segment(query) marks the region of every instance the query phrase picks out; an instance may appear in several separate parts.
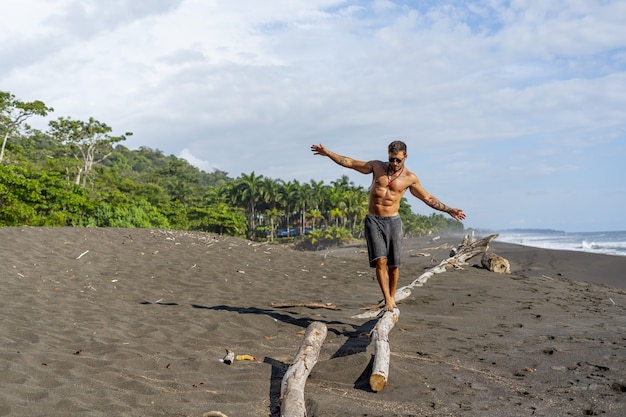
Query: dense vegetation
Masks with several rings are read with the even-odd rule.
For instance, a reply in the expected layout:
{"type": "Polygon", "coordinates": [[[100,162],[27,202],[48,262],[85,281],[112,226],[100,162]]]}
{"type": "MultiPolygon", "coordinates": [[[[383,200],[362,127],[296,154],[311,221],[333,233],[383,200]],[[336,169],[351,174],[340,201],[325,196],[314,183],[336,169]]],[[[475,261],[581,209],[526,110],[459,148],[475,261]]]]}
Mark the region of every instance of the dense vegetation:
{"type": "MultiPolygon", "coordinates": [[[[221,170],[207,173],[192,166],[185,160],[145,147],[132,151],[119,143],[132,134],[113,135],[111,127],[92,118],[85,122],[62,117],[49,121],[48,130],[44,132],[29,127],[25,121],[31,117],[43,117],[54,110],[40,101],[24,102],[7,92],[0,91],[0,135],[3,139],[0,157],[0,225],[131,227],[206,231],[255,239],[273,239],[283,236],[302,236],[310,245],[362,236],[363,218],[367,212],[368,192],[344,176],[328,184],[312,180],[307,183],[268,178],[252,172],[233,179],[221,170]]],[[[412,213],[409,204],[403,199],[401,209],[405,232],[409,236],[443,231],[462,232],[463,225],[442,214],[423,216],[412,213]]]]}

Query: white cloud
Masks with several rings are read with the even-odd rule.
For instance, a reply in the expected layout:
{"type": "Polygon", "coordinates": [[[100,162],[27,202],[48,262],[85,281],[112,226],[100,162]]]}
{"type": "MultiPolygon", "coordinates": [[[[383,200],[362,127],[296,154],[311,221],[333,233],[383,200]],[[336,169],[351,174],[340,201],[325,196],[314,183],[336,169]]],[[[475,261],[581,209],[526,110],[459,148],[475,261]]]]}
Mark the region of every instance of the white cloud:
{"type": "Polygon", "coordinates": [[[190,164],[203,171],[209,173],[215,170],[219,170],[219,168],[208,161],[200,159],[193,155],[189,149],[184,148],[179,153],[178,157],[184,159],[190,164]]]}

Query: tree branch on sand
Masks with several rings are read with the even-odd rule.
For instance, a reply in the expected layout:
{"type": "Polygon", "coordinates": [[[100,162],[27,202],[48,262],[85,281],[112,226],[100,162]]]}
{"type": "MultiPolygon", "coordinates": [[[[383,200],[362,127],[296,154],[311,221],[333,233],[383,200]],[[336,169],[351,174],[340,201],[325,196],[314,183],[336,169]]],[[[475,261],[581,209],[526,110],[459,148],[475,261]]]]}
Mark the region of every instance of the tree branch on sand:
{"type": "MultiPolygon", "coordinates": [[[[409,284],[396,290],[395,295],[395,301],[397,302],[407,298],[413,294],[411,290],[415,287],[423,286],[429,278],[436,274],[444,272],[449,269],[454,268],[460,268],[464,265],[467,265],[467,261],[475,256],[488,250],[490,243],[500,234],[494,234],[477,241],[473,238],[473,234],[471,238],[466,234],[463,241],[457,249],[451,251],[451,256],[443,261],[438,265],[430,269],[409,284]]],[[[379,303],[372,310],[352,316],[352,318],[375,318],[380,314],[384,305],[379,303]]]]}
{"type": "Polygon", "coordinates": [[[481,263],[484,268],[490,271],[495,272],[502,274],[510,274],[510,262],[506,259],[494,253],[490,252],[485,252],[481,259],[481,263]]]}
{"type": "Polygon", "coordinates": [[[375,352],[372,370],[372,374],[369,381],[371,389],[376,392],[380,391],[386,386],[388,378],[390,360],[389,333],[399,318],[400,310],[396,308],[392,311],[386,311],[378,321],[371,333],[372,340],[375,347],[375,352]]]}
{"type": "Polygon", "coordinates": [[[304,397],[304,389],[306,381],[312,369],[318,360],[320,350],[327,334],[327,327],[324,323],[318,322],[312,322],[307,329],[304,338],[291,366],[287,370],[283,377],[281,385],[281,417],[306,417],[306,409],[304,397]]]}

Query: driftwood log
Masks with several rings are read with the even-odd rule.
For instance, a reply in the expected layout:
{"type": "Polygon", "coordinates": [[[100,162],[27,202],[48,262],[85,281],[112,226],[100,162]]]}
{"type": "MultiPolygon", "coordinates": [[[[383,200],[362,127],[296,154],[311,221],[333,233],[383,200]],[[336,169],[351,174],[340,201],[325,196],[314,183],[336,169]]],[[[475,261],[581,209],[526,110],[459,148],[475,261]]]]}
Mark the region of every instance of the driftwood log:
{"type": "Polygon", "coordinates": [[[508,260],[494,253],[487,252],[482,255],[481,262],[482,266],[490,271],[499,273],[504,274],[508,274],[511,272],[510,268],[510,264],[508,260]]]}
{"type": "MultiPolygon", "coordinates": [[[[490,242],[500,235],[494,234],[477,241],[466,234],[463,241],[458,248],[452,252],[450,257],[444,260],[438,265],[430,269],[409,284],[396,290],[395,295],[395,301],[397,302],[407,298],[412,294],[412,288],[422,286],[426,283],[429,278],[436,274],[444,272],[451,268],[461,268],[462,265],[467,265],[467,261],[480,253],[488,252],[490,242]]],[[[382,310],[382,304],[376,309],[352,316],[352,318],[372,318],[377,317],[382,310]]]]}
{"type": "Polygon", "coordinates": [[[320,322],[313,322],[308,327],[305,333],[304,338],[291,366],[287,370],[283,377],[281,387],[281,417],[306,417],[306,409],[304,397],[304,389],[307,377],[318,360],[320,350],[327,334],[327,326],[320,322]]]}
{"type": "Polygon", "coordinates": [[[399,318],[400,310],[396,308],[392,311],[386,311],[378,321],[371,333],[373,342],[375,346],[375,352],[372,370],[372,374],[370,377],[370,388],[375,392],[381,391],[386,385],[388,380],[390,359],[389,333],[399,318]]]}

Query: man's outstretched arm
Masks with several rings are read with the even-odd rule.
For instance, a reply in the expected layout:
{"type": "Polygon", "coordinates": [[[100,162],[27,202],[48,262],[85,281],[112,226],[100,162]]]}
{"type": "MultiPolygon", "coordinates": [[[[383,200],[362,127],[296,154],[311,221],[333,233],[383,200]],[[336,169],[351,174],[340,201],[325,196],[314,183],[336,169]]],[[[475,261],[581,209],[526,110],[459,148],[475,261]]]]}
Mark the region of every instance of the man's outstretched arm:
{"type": "Polygon", "coordinates": [[[421,200],[426,204],[434,209],[444,212],[448,213],[450,216],[459,221],[465,219],[466,217],[465,213],[461,209],[455,208],[448,206],[426,191],[421,185],[417,177],[415,181],[410,187],[411,194],[421,200]]]}
{"type": "Polygon", "coordinates": [[[368,174],[373,172],[373,168],[371,162],[365,162],[357,160],[344,156],[335,153],[331,151],[326,148],[321,144],[317,145],[313,144],[311,147],[312,152],[316,155],[327,156],[336,163],[341,166],[352,169],[364,174],[368,174]]]}

